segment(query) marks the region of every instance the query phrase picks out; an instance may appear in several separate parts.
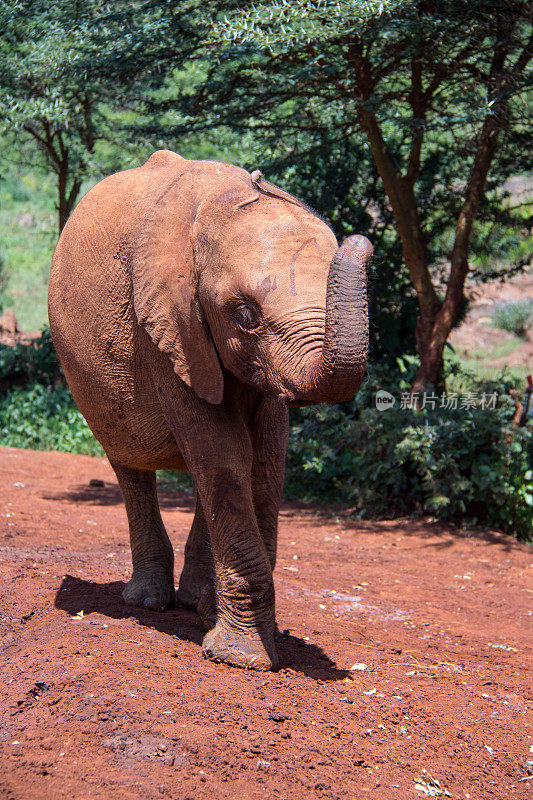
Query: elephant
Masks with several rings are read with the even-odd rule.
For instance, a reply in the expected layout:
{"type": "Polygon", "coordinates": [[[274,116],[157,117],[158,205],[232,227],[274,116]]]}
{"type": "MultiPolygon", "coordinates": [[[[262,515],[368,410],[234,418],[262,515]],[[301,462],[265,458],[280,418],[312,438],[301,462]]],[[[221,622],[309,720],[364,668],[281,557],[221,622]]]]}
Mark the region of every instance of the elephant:
{"type": "Polygon", "coordinates": [[[262,173],[215,161],[188,160],[171,151],[156,151],[143,166],[112,174],[95,185],[79,203],[64,228],[54,252],[49,287],[49,317],[53,341],[76,404],[105,451],[122,490],[129,526],[133,570],[122,596],[127,604],[160,611],[178,603],[197,611],[206,630],[202,646],[205,657],[234,666],[262,670],[278,667],[273,574],[276,559],[278,511],[281,503],[289,425],[289,406],[346,401],[355,395],[365,372],[368,347],[368,309],[365,272],[373,247],[364,236],[352,235],[339,246],[330,226],[303,202],[264,179],[262,173]],[[176,592],[173,573],[174,551],[161,519],[156,490],[156,470],[190,471],[196,486],[195,515],[185,548],[184,565],[176,592]]]}

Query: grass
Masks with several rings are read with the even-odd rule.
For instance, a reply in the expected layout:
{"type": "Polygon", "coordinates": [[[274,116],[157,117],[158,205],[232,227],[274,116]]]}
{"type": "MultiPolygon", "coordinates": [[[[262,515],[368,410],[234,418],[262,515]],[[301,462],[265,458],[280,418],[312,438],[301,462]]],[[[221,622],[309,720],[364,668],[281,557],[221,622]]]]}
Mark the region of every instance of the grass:
{"type": "Polygon", "coordinates": [[[461,363],[465,370],[472,373],[477,380],[491,382],[501,380],[503,374],[508,378],[515,387],[520,390],[524,388],[526,383],[527,375],[531,374],[531,367],[514,366],[498,367],[492,366],[488,363],[481,363],[474,359],[467,357],[461,357],[461,363]]]}
{"type": "Polygon", "coordinates": [[[493,309],[492,314],[492,323],[494,327],[510,332],[523,339],[526,338],[528,329],[533,325],[533,299],[527,298],[519,301],[508,301],[496,304],[493,309]]]}
{"type": "Polygon", "coordinates": [[[490,352],[488,356],[489,360],[490,359],[502,358],[510,355],[522,341],[520,338],[516,337],[510,340],[501,342],[495,345],[490,352]]]}
{"type": "Polygon", "coordinates": [[[486,361],[461,355],[461,363],[465,370],[472,373],[478,379],[482,381],[498,381],[502,375],[503,370],[505,374],[519,389],[524,387],[528,373],[531,374],[532,367],[512,365],[514,366],[499,367],[491,366],[489,356],[486,361]]]}
{"type": "Polygon", "coordinates": [[[531,374],[531,366],[511,365],[503,367],[494,365],[494,360],[509,356],[522,340],[516,339],[500,343],[490,350],[477,350],[466,354],[462,352],[452,355],[447,353],[445,357],[447,361],[459,358],[462,367],[480,380],[493,381],[499,381],[503,373],[516,384],[517,388],[523,388],[528,374],[531,374]]]}
{"type": "Polygon", "coordinates": [[[45,177],[37,172],[11,174],[0,182],[0,246],[7,282],[3,295],[3,306],[13,308],[23,330],[40,330],[47,322],[47,290],[51,259],[57,236],[57,224],[54,206],[54,184],[51,177],[45,177]]]}
{"type": "Polygon", "coordinates": [[[445,349],[445,362],[452,362],[458,359],[465,370],[481,380],[498,381],[502,378],[502,370],[504,370],[506,377],[512,380],[518,388],[523,388],[527,375],[532,373],[532,365],[508,365],[504,367],[493,365],[496,360],[503,359],[511,355],[517,347],[523,343],[523,339],[517,336],[500,342],[489,348],[479,348],[466,353],[458,347],[454,354],[449,349],[445,349]]]}

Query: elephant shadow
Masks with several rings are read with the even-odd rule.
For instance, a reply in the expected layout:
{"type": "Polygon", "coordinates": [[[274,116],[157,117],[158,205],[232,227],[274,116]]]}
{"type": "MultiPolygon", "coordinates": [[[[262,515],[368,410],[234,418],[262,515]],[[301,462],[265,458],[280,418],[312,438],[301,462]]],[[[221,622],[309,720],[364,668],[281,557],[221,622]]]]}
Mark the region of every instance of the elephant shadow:
{"type": "MultiPolygon", "coordinates": [[[[56,501],[73,503],[77,505],[82,504],[97,506],[115,506],[123,503],[123,496],[120,488],[117,483],[100,481],[90,484],[82,484],[68,491],[56,493],[42,492],[43,499],[56,501]]],[[[185,512],[194,512],[195,504],[195,496],[193,492],[174,490],[168,491],[159,487],[158,492],[158,502],[161,509],[179,509],[185,512]]]]}
{"type": "MultiPolygon", "coordinates": [[[[181,606],[162,612],[157,612],[126,605],[121,596],[126,584],[121,581],[102,583],[86,580],[70,575],[65,575],[55,597],[55,607],[66,612],[73,617],[83,612],[84,620],[92,614],[99,614],[115,620],[135,619],[142,626],[154,629],[169,636],[201,646],[205,632],[196,613],[181,606]]],[[[300,672],[316,680],[325,681],[337,681],[342,680],[350,675],[348,671],[340,669],[320,647],[293,635],[287,631],[277,634],[277,647],[282,669],[291,672],[300,672]]]]}

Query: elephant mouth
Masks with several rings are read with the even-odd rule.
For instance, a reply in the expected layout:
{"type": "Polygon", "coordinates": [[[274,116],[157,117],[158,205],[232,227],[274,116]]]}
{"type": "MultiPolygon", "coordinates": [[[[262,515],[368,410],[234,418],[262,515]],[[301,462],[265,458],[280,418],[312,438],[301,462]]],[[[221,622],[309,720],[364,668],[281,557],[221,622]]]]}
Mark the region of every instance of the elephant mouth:
{"type": "Polygon", "coordinates": [[[291,405],[297,404],[298,402],[294,393],[289,391],[283,391],[278,394],[279,399],[284,401],[291,405]]]}
{"type": "Polygon", "coordinates": [[[291,407],[307,407],[317,405],[324,401],[309,399],[301,393],[285,390],[277,394],[277,398],[285,402],[291,407]]]}

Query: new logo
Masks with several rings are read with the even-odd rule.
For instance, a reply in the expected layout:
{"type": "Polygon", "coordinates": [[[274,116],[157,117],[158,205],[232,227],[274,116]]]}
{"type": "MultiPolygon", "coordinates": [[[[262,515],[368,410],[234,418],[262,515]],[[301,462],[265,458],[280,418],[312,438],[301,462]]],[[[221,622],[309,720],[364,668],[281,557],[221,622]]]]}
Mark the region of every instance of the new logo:
{"type": "Polygon", "coordinates": [[[388,392],[384,390],[377,390],[375,398],[376,409],[380,411],[388,410],[394,407],[395,399],[393,395],[388,392]]]}

